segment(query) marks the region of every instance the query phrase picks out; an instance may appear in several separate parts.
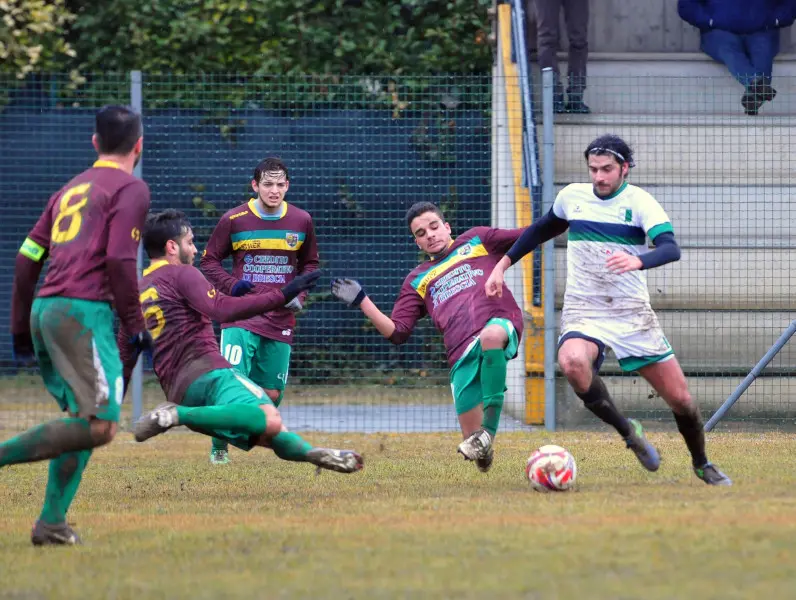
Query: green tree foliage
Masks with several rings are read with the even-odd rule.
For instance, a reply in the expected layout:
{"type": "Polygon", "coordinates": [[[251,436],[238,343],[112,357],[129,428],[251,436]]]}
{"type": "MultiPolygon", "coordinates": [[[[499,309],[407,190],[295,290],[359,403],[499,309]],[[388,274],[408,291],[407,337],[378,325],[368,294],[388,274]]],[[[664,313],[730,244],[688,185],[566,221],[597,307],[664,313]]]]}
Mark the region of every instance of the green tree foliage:
{"type": "Polygon", "coordinates": [[[70,39],[78,53],[78,66],[82,72],[142,70],[151,73],[243,73],[256,75],[373,73],[383,74],[484,73],[491,67],[491,51],[487,41],[489,0],[405,0],[401,2],[379,2],[364,0],[164,0],[106,0],[101,3],[83,0],[71,0],[70,5],[77,16],[70,39]]]}
{"type": "Polygon", "coordinates": [[[66,7],[64,0],[0,0],[0,73],[13,75],[16,79],[23,80],[28,74],[49,70],[69,70],[69,66],[74,66],[75,52],[66,41],[65,37],[68,26],[76,18],[66,7]]]}

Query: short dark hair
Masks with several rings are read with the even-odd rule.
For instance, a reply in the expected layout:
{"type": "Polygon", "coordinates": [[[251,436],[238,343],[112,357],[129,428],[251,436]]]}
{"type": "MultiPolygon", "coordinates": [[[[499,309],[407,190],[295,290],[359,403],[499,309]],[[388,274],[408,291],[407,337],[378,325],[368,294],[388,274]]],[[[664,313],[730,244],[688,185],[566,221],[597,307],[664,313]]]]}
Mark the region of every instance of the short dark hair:
{"type": "Polygon", "coordinates": [[[432,212],[438,216],[444,223],[445,219],[444,216],[440,208],[431,202],[426,201],[422,201],[414,204],[408,209],[405,216],[407,225],[411,231],[411,223],[414,219],[422,214],[429,212],[432,212]]]}
{"type": "Polygon", "coordinates": [[[290,180],[288,169],[285,163],[280,158],[274,157],[267,157],[257,165],[254,171],[253,179],[259,183],[264,172],[280,171],[284,172],[286,181],[290,180]]]}
{"type": "Polygon", "coordinates": [[[130,107],[117,105],[110,105],[102,107],[95,115],[95,132],[97,140],[98,149],[101,154],[122,155],[130,153],[143,132],[141,116],[130,107]]]}
{"type": "Polygon", "coordinates": [[[627,164],[629,168],[635,167],[632,148],[620,137],[613,134],[605,134],[592,141],[587,147],[584,153],[584,157],[587,162],[590,155],[609,155],[614,157],[620,165],[627,164]]]}
{"type": "Polygon", "coordinates": [[[144,249],[150,259],[160,258],[164,256],[166,244],[169,240],[176,242],[192,228],[184,213],[173,209],[168,209],[158,213],[148,215],[142,236],[144,249]]]}

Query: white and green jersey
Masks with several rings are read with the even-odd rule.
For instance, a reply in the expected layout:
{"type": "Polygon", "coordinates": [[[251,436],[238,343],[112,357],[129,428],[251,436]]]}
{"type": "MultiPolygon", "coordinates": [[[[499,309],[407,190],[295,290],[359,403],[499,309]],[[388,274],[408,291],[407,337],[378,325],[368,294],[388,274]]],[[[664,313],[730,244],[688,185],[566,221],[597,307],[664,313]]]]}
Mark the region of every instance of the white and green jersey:
{"type": "Polygon", "coordinates": [[[674,231],[665,211],[652,195],[636,186],[625,183],[611,197],[601,198],[595,195],[591,184],[570,184],[560,191],[553,206],[554,214],[569,223],[567,260],[568,268],[563,317],[565,322],[572,318],[589,317],[631,317],[634,311],[650,308],[646,271],[641,270],[615,275],[607,270],[606,261],[614,252],[624,252],[635,256],[648,251],[647,238],[653,239],[660,233],[674,231]]]}

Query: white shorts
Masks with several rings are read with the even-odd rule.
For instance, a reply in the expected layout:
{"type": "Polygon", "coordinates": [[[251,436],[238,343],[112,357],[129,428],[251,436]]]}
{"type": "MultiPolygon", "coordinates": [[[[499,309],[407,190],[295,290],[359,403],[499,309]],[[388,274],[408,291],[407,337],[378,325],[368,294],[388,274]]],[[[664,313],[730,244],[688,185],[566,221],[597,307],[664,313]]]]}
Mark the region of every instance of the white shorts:
{"type": "Polygon", "coordinates": [[[605,357],[606,347],[610,347],[619,361],[620,368],[627,372],[635,371],[650,364],[671,360],[675,356],[672,348],[655,318],[653,323],[646,323],[651,326],[639,329],[638,320],[629,321],[606,318],[582,318],[570,320],[565,324],[558,342],[559,346],[568,339],[585,339],[597,344],[600,353],[595,363],[595,371],[599,369],[605,357]]]}

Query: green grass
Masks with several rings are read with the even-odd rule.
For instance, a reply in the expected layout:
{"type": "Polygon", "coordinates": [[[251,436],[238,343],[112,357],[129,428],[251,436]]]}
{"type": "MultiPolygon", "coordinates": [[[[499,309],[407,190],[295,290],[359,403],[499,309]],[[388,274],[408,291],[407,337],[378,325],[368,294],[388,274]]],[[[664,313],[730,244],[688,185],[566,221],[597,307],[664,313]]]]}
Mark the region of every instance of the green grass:
{"type": "Polygon", "coordinates": [[[715,434],[708,439],[712,458],[737,481],[733,488],[710,488],[692,476],[684,447],[677,435],[656,432],[650,436],[662,451],[663,467],[655,474],[644,472],[615,436],[597,433],[515,433],[498,436],[495,468],[485,476],[455,455],[456,435],[309,435],[319,445],[354,447],[366,455],[366,469],[354,475],[316,474],[311,466],[281,462],[267,451],[234,452],[230,466],[213,468],[207,461],[208,441],[197,435],[176,432],[136,445],[126,433],[94,455],[70,515],[86,543],[83,547],[33,549],[29,542],[29,528],[39,511],[47,465],[24,465],[0,470],[0,597],[21,598],[570,598],[785,598],[796,588],[796,438],[779,434],[715,434]],[[572,492],[545,495],[531,491],[523,478],[524,461],[534,447],[551,441],[569,447],[579,463],[578,487],[572,492]]]}

